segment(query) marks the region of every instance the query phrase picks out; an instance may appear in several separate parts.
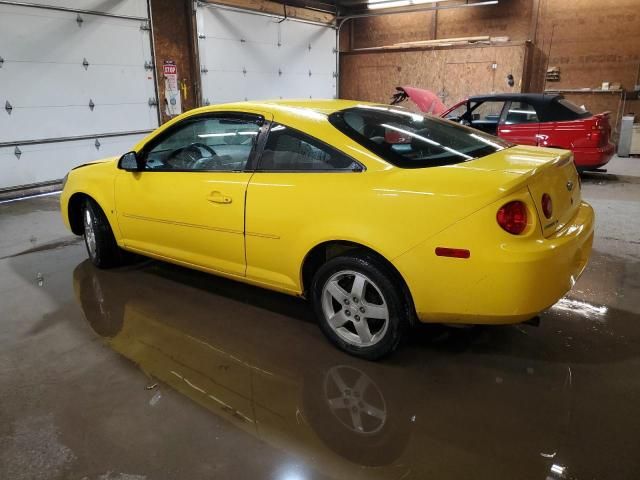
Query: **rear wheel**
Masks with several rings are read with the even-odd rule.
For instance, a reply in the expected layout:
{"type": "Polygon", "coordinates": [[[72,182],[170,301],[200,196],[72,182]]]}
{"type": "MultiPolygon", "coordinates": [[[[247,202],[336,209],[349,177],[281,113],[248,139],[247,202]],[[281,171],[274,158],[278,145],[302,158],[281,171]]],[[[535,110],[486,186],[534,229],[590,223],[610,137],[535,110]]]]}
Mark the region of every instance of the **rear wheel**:
{"type": "Polygon", "coordinates": [[[403,294],[403,290],[396,277],[384,263],[373,256],[365,253],[333,258],[323,265],[315,275],[312,286],[312,297],[314,308],[322,330],[333,343],[346,352],[365,359],[373,360],[383,357],[396,349],[409,322],[409,308],[403,294]]]}
{"type": "Polygon", "coordinates": [[[86,199],[83,206],[82,213],[84,236],[85,243],[89,257],[94,265],[100,268],[111,268],[122,264],[123,260],[123,253],[118,246],[107,218],[102,210],[94,200],[90,199],[86,199]]]}

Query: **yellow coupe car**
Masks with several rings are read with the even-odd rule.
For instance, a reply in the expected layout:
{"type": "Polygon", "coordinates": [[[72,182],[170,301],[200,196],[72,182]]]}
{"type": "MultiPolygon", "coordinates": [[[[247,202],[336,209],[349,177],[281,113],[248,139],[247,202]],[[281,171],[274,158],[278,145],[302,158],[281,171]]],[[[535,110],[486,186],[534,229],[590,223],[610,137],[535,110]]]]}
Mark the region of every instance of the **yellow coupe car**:
{"type": "Polygon", "coordinates": [[[589,260],[595,219],[591,207],[581,200],[580,183],[570,151],[515,146],[473,129],[397,107],[342,100],[306,101],[239,102],[200,108],[177,117],[148,136],[126,155],[77,167],[67,176],[61,198],[62,217],[71,231],[84,237],[90,259],[100,269],[120,265],[126,250],[312,300],[322,331],[340,348],[361,358],[376,359],[394,350],[411,325],[418,321],[472,324],[505,324],[526,321],[556,302],[571,288],[589,260]]]}

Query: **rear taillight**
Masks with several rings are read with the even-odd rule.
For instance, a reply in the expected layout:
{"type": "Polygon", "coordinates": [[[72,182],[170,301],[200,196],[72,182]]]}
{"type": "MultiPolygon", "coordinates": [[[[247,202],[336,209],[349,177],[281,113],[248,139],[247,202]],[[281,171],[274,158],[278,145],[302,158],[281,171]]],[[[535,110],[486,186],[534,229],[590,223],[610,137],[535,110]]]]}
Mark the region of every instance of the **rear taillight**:
{"type": "Polygon", "coordinates": [[[544,193],[541,200],[542,208],[544,214],[546,218],[550,219],[553,213],[553,205],[552,200],[549,194],[545,193],[544,193]]]}
{"type": "Polygon", "coordinates": [[[597,117],[591,127],[591,131],[587,133],[588,139],[592,141],[595,146],[601,146],[605,145],[608,141],[607,127],[605,123],[607,120],[603,118],[597,117]]]}
{"type": "Polygon", "coordinates": [[[524,202],[516,200],[517,201],[512,201],[502,206],[498,211],[496,217],[498,223],[506,232],[516,235],[521,234],[525,229],[527,225],[527,208],[524,202]]]}

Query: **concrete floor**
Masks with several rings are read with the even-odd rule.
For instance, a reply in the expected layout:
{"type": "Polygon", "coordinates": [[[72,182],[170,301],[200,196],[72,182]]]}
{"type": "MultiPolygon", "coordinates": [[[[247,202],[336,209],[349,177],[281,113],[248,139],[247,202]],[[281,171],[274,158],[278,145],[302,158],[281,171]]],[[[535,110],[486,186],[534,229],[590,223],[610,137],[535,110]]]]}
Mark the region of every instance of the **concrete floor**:
{"type": "Polygon", "coordinates": [[[396,355],[380,363],[361,362],[336,351],[321,335],[305,302],[151,260],[116,271],[98,271],[88,263],[83,244],[62,229],[55,196],[0,204],[0,479],[266,479],[281,480],[382,478],[405,479],[547,479],[553,466],[567,468],[569,479],[640,479],[640,205],[640,177],[591,174],[583,179],[584,196],[594,205],[599,219],[594,253],[587,270],[568,297],[543,314],[541,327],[522,326],[458,329],[430,326],[418,329],[396,355]],[[348,415],[341,392],[362,409],[348,415]]]}

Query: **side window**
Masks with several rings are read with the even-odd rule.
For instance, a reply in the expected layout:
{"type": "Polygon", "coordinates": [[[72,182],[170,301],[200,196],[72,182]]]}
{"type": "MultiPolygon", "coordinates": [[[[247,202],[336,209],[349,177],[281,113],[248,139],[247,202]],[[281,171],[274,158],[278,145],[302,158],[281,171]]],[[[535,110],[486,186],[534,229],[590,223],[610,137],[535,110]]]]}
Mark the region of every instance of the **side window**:
{"type": "Polygon", "coordinates": [[[258,167],[259,170],[296,171],[321,171],[342,170],[346,171],[361,170],[360,165],[352,159],[317,140],[301,132],[279,124],[273,124],[270,130],[268,139],[258,167]]]}
{"type": "Polygon", "coordinates": [[[214,117],[208,117],[192,120],[186,120],[183,126],[179,127],[152,147],[146,154],[145,170],[166,171],[240,171],[244,170],[257,139],[258,133],[262,122],[257,117],[253,119],[214,117]]]}
{"type": "Polygon", "coordinates": [[[446,115],[447,120],[448,119],[457,120],[462,118],[463,116],[467,111],[467,102],[464,102],[464,103],[460,105],[446,115]]]}
{"type": "Polygon", "coordinates": [[[498,123],[499,122],[501,113],[504,106],[504,101],[484,101],[472,110],[472,122],[498,123]]]}
{"type": "Polygon", "coordinates": [[[535,110],[532,106],[525,102],[512,102],[508,110],[505,121],[506,124],[538,123],[539,120],[535,110]]]}

